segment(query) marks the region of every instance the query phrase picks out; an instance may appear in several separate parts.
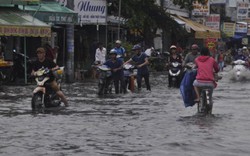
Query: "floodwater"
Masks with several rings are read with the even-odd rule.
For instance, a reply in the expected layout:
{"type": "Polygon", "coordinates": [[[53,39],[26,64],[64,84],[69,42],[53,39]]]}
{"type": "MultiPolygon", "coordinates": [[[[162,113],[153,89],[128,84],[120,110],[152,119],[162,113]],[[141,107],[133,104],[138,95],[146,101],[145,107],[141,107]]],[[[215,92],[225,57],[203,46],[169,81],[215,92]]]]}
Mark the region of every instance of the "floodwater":
{"type": "Polygon", "coordinates": [[[225,70],[223,77],[214,92],[214,107],[212,116],[202,117],[196,115],[196,107],[184,108],[179,90],[180,89],[168,88],[166,74],[154,73],[151,76],[152,92],[143,91],[139,93],[130,93],[123,95],[111,95],[104,97],[97,97],[96,92],[97,84],[93,81],[63,85],[63,90],[69,98],[70,107],[63,109],[53,110],[40,114],[35,114],[31,112],[30,103],[32,90],[35,85],[23,86],[3,86],[0,92],[0,155],[7,156],[45,156],[49,155],[58,156],[74,155],[79,156],[205,156],[209,155],[218,156],[249,156],[250,150],[250,86],[249,82],[234,82],[228,79],[229,76],[225,70]]]}

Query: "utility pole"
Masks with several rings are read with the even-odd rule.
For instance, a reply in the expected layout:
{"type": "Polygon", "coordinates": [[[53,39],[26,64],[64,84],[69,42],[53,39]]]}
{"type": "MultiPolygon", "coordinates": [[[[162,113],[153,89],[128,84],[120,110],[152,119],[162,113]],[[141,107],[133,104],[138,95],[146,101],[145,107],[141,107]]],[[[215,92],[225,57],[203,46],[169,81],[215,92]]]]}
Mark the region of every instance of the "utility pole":
{"type": "MultiPolygon", "coordinates": [[[[66,37],[66,53],[67,57],[66,62],[66,82],[70,83],[74,82],[74,74],[75,76],[74,67],[74,24],[69,24],[67,25],[66,26],[66,35],[63,37],[66,37]]],[[[67,0],[67,7],[73,10],[74,10],[74,0],[67,0]]]]}
{"type": "Polygon", "coordinates": [[[119,41],[120,39],[120,25],[121,11],[121,0],[119,0],[119,7],[118,20],[118,30],[117,34],[118,32],[118,37],[117,37],[119,41]]]}

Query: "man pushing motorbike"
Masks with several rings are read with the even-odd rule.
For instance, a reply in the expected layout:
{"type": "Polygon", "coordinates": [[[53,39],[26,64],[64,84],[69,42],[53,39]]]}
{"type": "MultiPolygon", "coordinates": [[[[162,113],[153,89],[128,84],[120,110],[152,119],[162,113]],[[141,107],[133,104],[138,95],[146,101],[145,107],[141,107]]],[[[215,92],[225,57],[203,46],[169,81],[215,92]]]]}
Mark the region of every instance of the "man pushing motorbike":
{"type": "MultiPolygon", "coordinates": [[[[51,71],[52,71],[50,75],[50,80],[49,78],[48,83],[50,83],[51,88],[54,90],[66,107],[68,106],[68,103],[65,96],[61,90],[60,89],[56,81],[55,77],[52,72],[60,68],[58,67],[60,66],[56,65],[53,61],[47,59],[46,56],[46,52],[44,48],[41,47],[36,50],[37,55],[37,59],[33,64],[32,68],[32,72],[31,74],[32,76],[36,76],[38,74],[36,73],[39,69],[43,68],[47,68],[51,71]]],[[[34,90],[33,94],[36,93],[37,90],[34,90]]]]}

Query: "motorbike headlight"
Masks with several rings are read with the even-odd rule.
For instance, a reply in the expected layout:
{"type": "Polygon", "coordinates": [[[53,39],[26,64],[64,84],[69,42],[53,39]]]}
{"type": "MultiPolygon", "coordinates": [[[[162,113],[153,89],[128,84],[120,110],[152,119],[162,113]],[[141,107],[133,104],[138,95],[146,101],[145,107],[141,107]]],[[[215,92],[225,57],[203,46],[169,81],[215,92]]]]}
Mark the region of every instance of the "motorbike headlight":
{"type": "Polygon", "coordinates": [[[57,74],[60,75],[64,74],[63,73],[63,70],[59,69],[58,71],[57,69],[57,74]]]}

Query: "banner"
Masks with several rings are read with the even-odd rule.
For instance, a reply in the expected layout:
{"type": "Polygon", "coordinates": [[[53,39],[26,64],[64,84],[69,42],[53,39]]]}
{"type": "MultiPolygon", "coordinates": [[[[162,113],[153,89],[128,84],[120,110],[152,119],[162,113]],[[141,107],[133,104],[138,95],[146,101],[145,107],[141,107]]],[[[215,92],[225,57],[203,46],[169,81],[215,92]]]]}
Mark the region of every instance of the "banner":
{"type": "Polygon", "coordinates": [[[106,4],[106,0],[74,0],[74,11],[78,13],[78,22],[81,24],[106,24],[106,19],[107,11],[106,4]]]}
{"type": "Polygon", "coordinates": [[[235,26],[236,24],[235,23],[225,22],[223,24],[223,29],[222,30],[225,34],[227,37],[233,37],[235,33],[235,26]]]}
{"type": "Polygon", "coordinates": [[[0,26],[0,36],[19,36],[24,37],[22,36],[31,37],[51,37],[51,28],[49,27],[31,27],[15,26],[0,26]]]}
{"type": "Polygon", "coordinates": [[[206,26],[210,27],[212,29],[216,30],[220,30],[220,15],[218,14],[212,14],[206,17],[206,26]]]}

